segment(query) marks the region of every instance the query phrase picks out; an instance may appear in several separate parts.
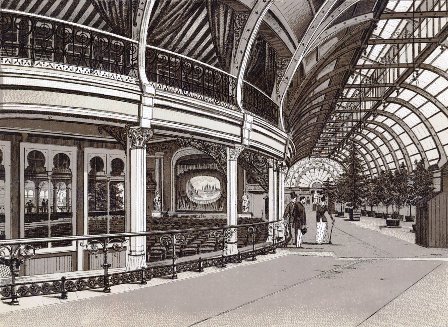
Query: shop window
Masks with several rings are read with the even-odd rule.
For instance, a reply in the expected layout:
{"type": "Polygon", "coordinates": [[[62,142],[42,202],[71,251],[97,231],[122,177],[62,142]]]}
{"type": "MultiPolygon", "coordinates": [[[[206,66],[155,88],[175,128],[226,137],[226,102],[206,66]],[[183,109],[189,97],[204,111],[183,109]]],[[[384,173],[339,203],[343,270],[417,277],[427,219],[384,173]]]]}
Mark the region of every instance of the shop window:
{"type": "MultiPolygon", "coordinates": [[[[75,149],[70,147],[62,147],[47,145],[37,145],[25,143],[21,145],[23,150],[22,193],[23,204],[22,209],[23,224],[22,237],[31,238],[61,237],[74,235],[74,226],[75,214],[72,209],[74,206],[73,201],[76,190],[73,186],[75,182],[74,166],[75,149]]],[[[71,242],[40,243],[40,247],[51,247],[70,246],[71,242]]]]}
{"type": "Polygon", "coordinates": [[[121,151],[90,149],[86,149],[86,169],[88,173],[87,182],[87,200],[88,208],[87,221],[87,234],[119,233],[125,231],[125,165],[124,153],[121,151]]]}

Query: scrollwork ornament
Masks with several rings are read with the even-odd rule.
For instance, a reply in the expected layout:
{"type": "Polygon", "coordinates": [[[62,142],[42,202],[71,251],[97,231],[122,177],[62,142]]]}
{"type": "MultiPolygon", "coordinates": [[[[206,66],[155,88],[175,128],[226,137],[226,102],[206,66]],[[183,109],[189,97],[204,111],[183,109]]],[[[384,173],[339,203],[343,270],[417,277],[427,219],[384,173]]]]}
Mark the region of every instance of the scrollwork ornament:
{"type": "Polygon", "coordinates": [[[166,248],[168,248],[172,245],[173,241],[173,239],[171,235],[165,234],[167,235],[162,235],[160,238],[160,244],[166,248]]]}

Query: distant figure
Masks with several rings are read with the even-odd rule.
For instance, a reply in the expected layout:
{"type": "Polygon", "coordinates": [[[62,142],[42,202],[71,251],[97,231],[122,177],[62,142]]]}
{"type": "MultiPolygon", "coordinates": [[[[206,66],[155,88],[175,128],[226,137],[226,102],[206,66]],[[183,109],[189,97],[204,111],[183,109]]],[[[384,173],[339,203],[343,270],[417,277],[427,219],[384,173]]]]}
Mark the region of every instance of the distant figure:
{"type": "Polygon", "coordinates": [[[42,201],[42,212],[46,213],[47,211],[48,213],[48,200],[44,199],[42,201]]]}
{"type": "Polygon", "coordinates": [[[162,211],[161,210],[161,199],[160,195],[158,191],[156,191],[155,194],[153,201],[153,211],[158,212],[162,211]]]}
{"type": "Polygon", "coordinates": [[[26,203],[26,209],[27,213],[32,213],[33,207],[34,209],[34,205],[32,201],[33,200],[28,200],[26,203]]]}
{"type": "Polygon", "coordinates": [[[249,211],[249,203],[250,205],[249,196],[246,194],[248,193],[244,193],[242,197],[242,212],[244,213],[248,213],[249,211]]]}
{"type": "Polygon", "coordinates": [[[296,247],[302,247],[303,237],[306,227],[306,218],[305,209],[303,205],[297,200],[297,196],[294,191],[291,194],[291,200],[285,209],[284,218],[287,223],[287,233],[285,243],[287,246],[293,237],[292,234],[292,229],[294,229],[294,242],[296,247]]]}
{"type": "Polygon", "coordinates": [[[326,201],[322,201],[321,203],[317,205],[316,212],[316,221],[317,225],[316,238],[316,242],[317,244],[321,244],[325,241],[327,233],[327,224],[328,220],[327,217],[330,217],[333,221],[334,223],[334,219],[328,211],[328,209],[326,201]]]}

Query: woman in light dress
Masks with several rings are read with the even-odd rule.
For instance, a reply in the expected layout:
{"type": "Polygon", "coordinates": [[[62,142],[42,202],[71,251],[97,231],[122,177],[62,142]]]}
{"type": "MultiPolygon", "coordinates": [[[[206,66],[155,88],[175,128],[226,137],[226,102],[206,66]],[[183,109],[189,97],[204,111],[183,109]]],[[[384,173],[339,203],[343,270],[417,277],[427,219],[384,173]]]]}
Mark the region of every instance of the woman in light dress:
{"type": "Polygon", "coordinates": [[[321,203],[317,205],[316,212],[316,220],[317,224],[316,237],[316,242],[317,244],[321,244],[326,241],[327,235],[327,229],[328,221],[327,217],[330,217],[334,222],[334,218],[329,214],[328,209],[326,202],[327,201],[322,201],[321,203]]]}

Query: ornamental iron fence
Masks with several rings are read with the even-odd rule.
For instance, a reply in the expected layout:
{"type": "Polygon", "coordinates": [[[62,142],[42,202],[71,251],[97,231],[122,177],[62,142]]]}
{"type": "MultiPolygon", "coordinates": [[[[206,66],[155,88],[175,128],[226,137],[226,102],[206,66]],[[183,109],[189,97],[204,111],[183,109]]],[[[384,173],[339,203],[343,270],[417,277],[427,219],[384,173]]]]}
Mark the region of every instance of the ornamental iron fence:
{"type": "Polygon", "coordinates": [[[191,229],[160,231],[153,231],[141,233],[127,233],[45,238],[39,239],[21,239],[0,241],[0,266],[9,268],[9,281],[0,285],[0,293],[3,300],[10,300],[9,304],[19,304],[18,298],[24,297],[59,294],[61,299],[67,299],[68,293],[77,291],[99,289],[108,294],[114,285],[136,283],[145,284],[152,278],[169,277],[175,279],[180,272],[191,271],[203,272],[205,268],[214,266],[223,267],[230,263],[240,263],[244,260],[256,260],[257,255],[275,253],[276,248],[284,245],[282,234],[284,228],[283,221],[273,221],[231,226],[191,229]],[[60,278],[48,276],[30,276],[22,279],[18,278],[21,267],[26,261],[38,254],[41,243],[49,242],[76,242],[88,253],[102,257],[102,272],[94,271],[77,271],[75,277],[67,275],[60,278]],[[122,251],[127,251],[133,238],[143,238],[147,240],[146,265],[138,269],[132,270],[115,270],[111,272],[110,253],[118,253],[122,251]],[[157,260],[153,257],[155,249],[163,249],[162,254],[157,260]],[[239,248],[235,253],[229,254],[228,250],[231,245],[239,248]],[[208,241],[209,247],[200,247],[208,241]],[[235,240],[235,233],[240,236],[235,240]]]}
{"type": "Polygon", "coordinates": [[[218,105],[233,109],[237,108],[236,95],[236,78],[226,72],[192,59],[166,50],[151,46],[147,46],[146,57],[146,72],[149,81],[154,83],[157,88],[195,98],[218,105]]]}
{"type": "MultiPolygon", "coordinates": [[[[58,69],[107,76],[119,80],[135,82],[138,77],[138,41],[68,22],[64,22],[56,19],[1,9],[0,22],[0,57],[4,61],[8,62],[14,59],[24,65],[58,69]]],[[[237,110],[237,82],[236,77],[222,70],[185,56],[152,46],[147,46],[146,53],[146,72],[148,80],[154,84],[156,88],[183,95],[225,107],[229,109],[237,110]]],[[[266,120],[277,127],[279,120],[279,107],[266,93],[247,82],[243,83],[243,105],[244,109],[266,120]]]]}
{"type": "Polygon", "coordinates": [[[93,71],[102,71],[125,76],[137,77],[137,69],[138,45],[135,41],[104,32],[94,30],[70,23],[38,16],[2,10],[0,17],[0,57],[29,59],[33,62],[38,61],[51,62],[88,68],[93,71]]]}
{"type": "Polygon", "coordinates": [[[248,82],[244,82],[243,87],[243,105],[244,109],[266,120],[275,126],[278,126],[279,122],[279,106],[266,94],[248,82]]]}

